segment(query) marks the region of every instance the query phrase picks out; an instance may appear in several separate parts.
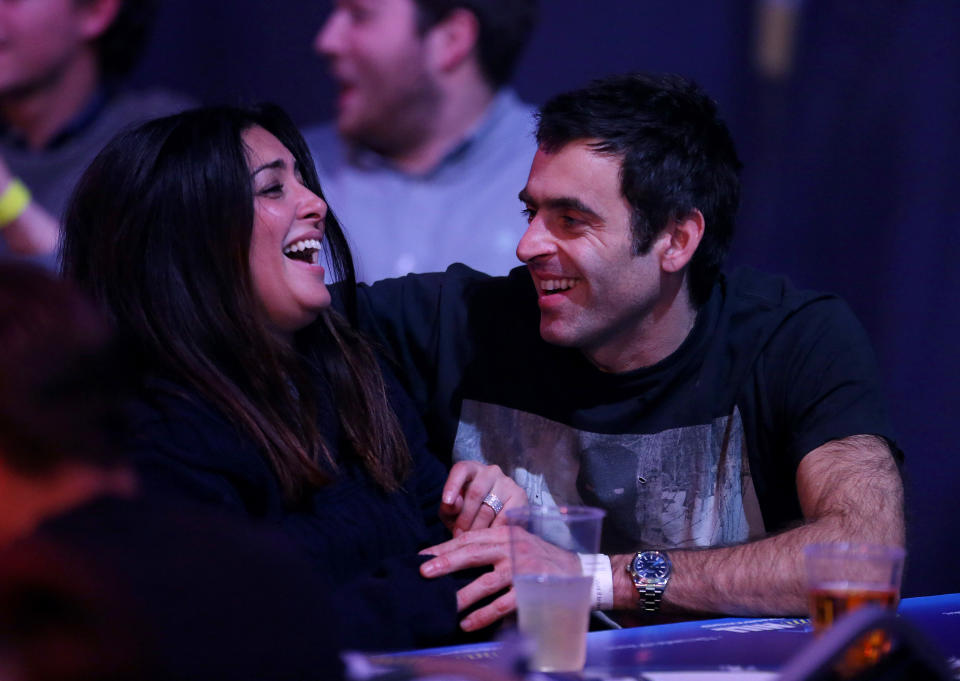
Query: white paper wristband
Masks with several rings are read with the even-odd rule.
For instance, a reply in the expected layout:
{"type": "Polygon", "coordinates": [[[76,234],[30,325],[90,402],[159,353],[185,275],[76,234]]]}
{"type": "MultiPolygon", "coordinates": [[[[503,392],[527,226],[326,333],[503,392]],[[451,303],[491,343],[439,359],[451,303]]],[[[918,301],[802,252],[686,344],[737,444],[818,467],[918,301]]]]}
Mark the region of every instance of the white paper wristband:
{"type": "Polygon", "coordinates": [[[613,609],[613,580],[611,563],[608,555],[602,554],[578,554],[583,574],[593,576],[592,609],[596,610],[613,609]]]}

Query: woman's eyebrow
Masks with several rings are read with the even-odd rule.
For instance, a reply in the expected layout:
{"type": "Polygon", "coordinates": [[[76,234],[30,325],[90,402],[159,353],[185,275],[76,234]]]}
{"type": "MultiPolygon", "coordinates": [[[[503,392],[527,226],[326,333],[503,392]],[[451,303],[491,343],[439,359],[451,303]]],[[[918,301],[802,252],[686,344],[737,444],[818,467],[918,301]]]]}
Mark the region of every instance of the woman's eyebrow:
{"type": "Polygon", "coordinates": [[[283,159],[278,159],[276,160],[262,165],[258,167],[251,173],[251,177],[255,176],[259,173],[265,170],[274,169],[281,169],[285,168],[286,164],[283,159]]]}

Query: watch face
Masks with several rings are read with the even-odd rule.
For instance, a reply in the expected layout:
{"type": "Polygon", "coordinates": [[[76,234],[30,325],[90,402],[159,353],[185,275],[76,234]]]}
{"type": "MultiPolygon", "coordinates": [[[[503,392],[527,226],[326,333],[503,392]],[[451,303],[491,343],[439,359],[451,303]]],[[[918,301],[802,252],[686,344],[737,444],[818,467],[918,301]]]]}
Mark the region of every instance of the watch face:
{"type": "Polygon", "coordinates": [[[644,552],[635,557],[634,567],[636,573],[646,579],[661,579],[667,576],[669,569],[669,565],[665,557],[658,552],[644,552]]]}

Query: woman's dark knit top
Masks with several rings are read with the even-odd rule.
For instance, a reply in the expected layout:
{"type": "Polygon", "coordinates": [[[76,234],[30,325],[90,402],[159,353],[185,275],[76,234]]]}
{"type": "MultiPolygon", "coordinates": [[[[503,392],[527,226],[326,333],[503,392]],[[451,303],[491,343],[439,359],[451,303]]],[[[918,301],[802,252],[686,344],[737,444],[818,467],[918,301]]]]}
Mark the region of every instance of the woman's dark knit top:
{"type": "Polygon", "coordinates": [[[426,646],[450,642],[457,631],[455,591],[464,582],[449,578],[426,580],[418,574],[419,550],[450,538],[436,514],[447,470],[425,449],[425,435],[418,416],[396,379],[385,369],[388,395],[408,442],[413,461],[412,472],[399,491],[386,494],[357,462],[346,456],[330,388],[322,378],[317,379],[320,431],[339,464],[334,481],[314,491],[300,509],[285,505],[278,477],[256,443],[192,390],[167,380],[151,379],[143,396],[132,404],[128,445],[147,491],[209,503],[279,528],[305,553],[324,580],[337,586],[341,603],[350,603],[351,622],[345,623],[344,644],[350,647],[377,649],[426,646]]]}

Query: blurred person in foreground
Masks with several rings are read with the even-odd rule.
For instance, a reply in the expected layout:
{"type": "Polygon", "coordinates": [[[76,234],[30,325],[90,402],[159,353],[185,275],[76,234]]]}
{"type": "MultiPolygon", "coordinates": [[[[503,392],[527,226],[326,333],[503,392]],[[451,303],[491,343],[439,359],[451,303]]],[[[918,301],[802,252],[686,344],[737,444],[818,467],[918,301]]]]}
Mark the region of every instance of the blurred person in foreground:
{"type": "Polygon", "coordinates": [[[123,420],[127,366],[100,311],[74,288],[41,268],[23,263],[0,263],[0,632],[0,677],[21,681],[135,679],[291,679],[339,677],[338,632],[322,615],[332,611],[324,586],[290,545],[268,530],[177,501],[143,495],[131,464],[118,450],[116,438],[123,420]]]}
{"type": "Polygon", "coordinates": [[[506,273],[514,264],[514,245],[523,231],[523,219],[515,195],[526,176],[534,151],[532,108],[520,102],[508,83],[536,22],[537,0],[338,0],[315,40],[315,50],[328,60],[330,72],[339,87],[335,123],[305,131],[326,196],[349,233],[358,265],[358,279],[368,281],[420,271],[440,270],[457,261],[491,273],[506,273]]]}
{"type": "Polygon", "coordinates": [[[31,0],[30,2],[0,2],[0,259],[27,255],[48,266],[54,267],[60,215],[75,181],[99,150],[117,131],[130,124],[177,111],[188,105],[184,98],[159,90],[131,92],[123,90],[123,78],[134,68],[147,41],[157,8],[157,0],[31,0]]]}
{"type": "Polygon", "coordinates": [[[81,177],[64,222],[63,272],[107,310],[136,362],[136,390],[125,448],[135,458],[144,486],[217,507],[232,516],[269,522],[308,555],[317,578],[346,589],[364,579],[343,629],[376,632],[350,645],[383,649],[446,643],[458,632],[455,593],[462,579],[426,580],[419,575],[420,549],[458,532],[503,522],[483,500],[493,494],[505,508],[525,504],[524,492],[497,468],[467,461],[450,472],[425,449],[422,424],[400,385],[347,318],[331,309],[320,252],[328,251],[338,279],[353,282],[353,269],[344,234],[323,199],[309,151],[288,117],[275,106],[250,109],[218,107],[193,110],[147,123],[112,139],[81,177]]]}
{"type": "MultiPolygon", "coordinates": [[[[584,566],[597,576],[596,607],[638,614],[654,622],[656,613],[800,614],[807,610],[801,548],[810,542],[851,541],[903,545],[903,490],[896,461],[900,456],[882,402],[877,368],[867,336],[847,306],[835,296],[796,289],[785,279],[745,269],[722,273],[738,203],[740,161],[714,102],[696,85],[680,77],[636,74],[609,78],[552,99],[539,111],[538,149],[521,195],[529,225],[516,250],[525,267],[494,279],[457,264],[441,274],[413,275],[359,288],[360,325],[395,350],[402,376],[425,417],[434,451],[455,461],[493,462],[515,478],[535,505],[582,504],[606,508],[601,556],[584,557],[584,566]]],[[[438,575],[482,561],[496,563],[496,574],[459,592],[462,608],[509,584],[509,561],[502,548],[504,533],[497,528],[474,531],[428,551],[441,554],[424,565],[423,574],[438,575]]],[[[509,593],[470,616],[469,626],[480,626],[514,607],[509,593]]]]}

